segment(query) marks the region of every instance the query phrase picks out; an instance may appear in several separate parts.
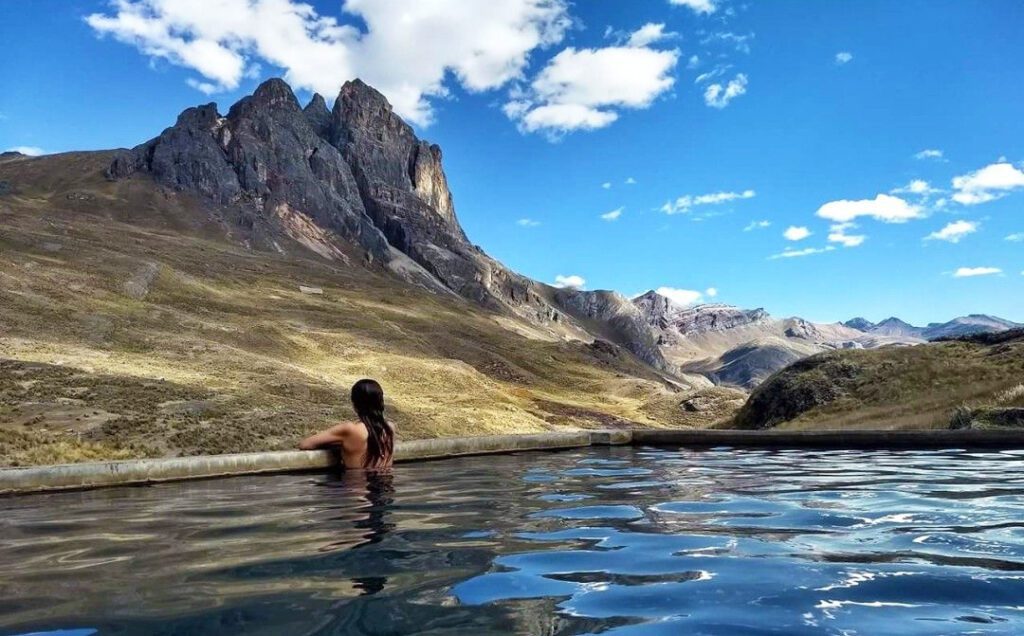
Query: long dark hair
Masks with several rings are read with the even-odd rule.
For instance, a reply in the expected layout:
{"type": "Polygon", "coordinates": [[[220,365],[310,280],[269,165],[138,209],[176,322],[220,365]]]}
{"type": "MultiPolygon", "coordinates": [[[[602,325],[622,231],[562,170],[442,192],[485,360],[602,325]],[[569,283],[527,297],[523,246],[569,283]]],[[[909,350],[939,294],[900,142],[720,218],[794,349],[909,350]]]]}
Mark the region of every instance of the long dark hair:
{"type": "Polygon", "coordinates": [[[366,454],[363,468],[374,468],[384,464],[389,464],[392,458],[394,442],[394,431],[384,416],[384,395],[383,390],[379,383],[371,379],[361,379],[352,386],[351,393],[351,401],[359,420],[364,424],[368,433],[366,454]]]}

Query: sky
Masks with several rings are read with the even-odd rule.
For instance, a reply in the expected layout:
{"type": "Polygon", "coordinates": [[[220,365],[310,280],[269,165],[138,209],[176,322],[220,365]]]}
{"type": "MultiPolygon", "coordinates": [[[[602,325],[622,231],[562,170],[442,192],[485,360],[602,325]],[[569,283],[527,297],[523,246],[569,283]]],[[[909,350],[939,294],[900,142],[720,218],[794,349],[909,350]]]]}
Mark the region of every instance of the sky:
{"type": "Polygon", "coordinates": [[[0,150],[19,149],[30,154],[133,146],[157,135],[187,106],[215,101],[222,112],[268,77],[285,77],[303,101],[319,90],[330,102],[342,82],[358,76],[381,90],[420,136],[440,145],[458,216],[471,240],[513,269],[542,281],[633,295],[655,288],[684,303],[721,302],[827,322],[863,316],[876,321],[894,315],[919,325],[970,313],[989,313],[1024,323],[1024,37],[1024,4],[1016,0],[863,0],[852,2],[777,0],[576,0],[355,0],[303,3],[290,0],[7,0],[0,3],[0,78],[0,150]]]}

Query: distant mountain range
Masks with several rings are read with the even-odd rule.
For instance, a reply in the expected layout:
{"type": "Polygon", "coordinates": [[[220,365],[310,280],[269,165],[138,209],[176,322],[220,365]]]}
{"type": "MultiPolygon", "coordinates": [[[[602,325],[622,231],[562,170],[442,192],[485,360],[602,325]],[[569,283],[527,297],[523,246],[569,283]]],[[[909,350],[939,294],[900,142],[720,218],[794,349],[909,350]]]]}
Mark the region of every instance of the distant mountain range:
{"type": "Polygon", "coordinates": [[[992,333],[1020,327],[1024,325],[1000,318],[983,314],[973,314],[966,316],[958,317],[944,323],[931,323],[924,327],[915,326],[893,316],[876,324],[860,317],[842,323],[846,326],[865,333],[888,336],[932,340],[982,333],[992,333]]]}
{"type": "MultiPolygon", "coordinates": [[[[304,108],[284,80],[268,80],[222,115],[213,103],[185,109],[174,124],[146,143],[113,153],[103,175],[120,192],[155,188],[196,198],[229,239],[257,253],[284,256],[297,252],[315,254],[328,262],[386,272],[404,286],[424,289],[452,302],[459,298],[499,318],[508,329],[542,340],[612,343],[659,373],[662,378],[688,390],[716,383],[751,388],[779,369],[799,359],[824,350],[915,344],[939,337],[1005,329],[1017,324],[988,316],[974,315],[917,328],[893,317],[876,324],[859,317],[842,324],[819,324],[797,317],[778,319],[763,309],[745,309],[723,304],[683,306],[651,290],[631,300],[616,292],[558,289],[514,272],[471,243],[458,221],[438,147],[418,138],[379,92],[357,79],[343,85],[332,108],[317,94],[304,108]]],[[[21,164],[23,159],[7,157],[6,163],[21,164]]]]}

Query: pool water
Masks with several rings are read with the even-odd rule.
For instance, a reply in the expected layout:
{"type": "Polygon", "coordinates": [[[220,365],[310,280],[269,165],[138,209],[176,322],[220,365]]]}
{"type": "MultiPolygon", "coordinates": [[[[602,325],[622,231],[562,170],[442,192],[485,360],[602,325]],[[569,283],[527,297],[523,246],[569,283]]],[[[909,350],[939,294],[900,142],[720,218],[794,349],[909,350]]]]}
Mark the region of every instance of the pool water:
{"type": "Polygon", "coordinates": [[[398,466],[391,477],[300,475],[253,477],[0,499],[0,634],[51,632],[71,634],[804,634],[1024,634],[1024,452],[917,452],[694,450],[619,447],[457,459],[398,466]]]}

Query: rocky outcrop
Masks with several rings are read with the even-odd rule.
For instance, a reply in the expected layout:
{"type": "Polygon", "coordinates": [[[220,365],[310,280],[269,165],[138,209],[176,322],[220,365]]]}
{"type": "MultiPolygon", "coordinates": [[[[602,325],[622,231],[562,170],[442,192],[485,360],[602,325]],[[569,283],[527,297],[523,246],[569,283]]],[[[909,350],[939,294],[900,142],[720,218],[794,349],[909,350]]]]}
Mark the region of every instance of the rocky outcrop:
{"type": "Polygon", "coordinates": [[[592,333],[621,346],[632,353],[641,360],[658,369],[668,369],[669,367],[659,347],[656,335],[649,327],[643,314],[633,302],[615,291],[584,291],[568,288],[555,290],[552,295],[555,304],[566,313],[588,328],[592,333]]]}
{"type": "Polygon", "coordinates": [[[744,429],[761,429],[770,428],[798,417],[808,411],[829,404],[843,396],[848,385],[855,381],[858,371],[856,364],[835,354],[827,353],[803,359],[795,362],[757,387],[734,419],[734,427],[744,429]]]}
{"type": "Polygon", "coordinates": [[[647,323],[661,330],[670,330],[684,336],[715,331],[724,331],[749,325],[770,323],[772,319],[767,312],[762,309],[745,310],[730,305],[720,304],[702,304],[691,306],[680,305],[652,290],[632,300],[642,313],[647,323]]]}
{"type": "Polygon", "coordinates": [[[123,179],[142,172],[169,188],[202,196],[233,211],[232,216],[252,235],[266,234],[267,242],[276,246],[275,235],[284,234],[324,258],[349,262],[334,240],[341,240],[361,247],[370,261],[385,263],[394,274],[435,291],[452,292],[494,311],[510,313],[562,335],[603,336],[660,369],[664,362],[636,317],[616,318],[611,325],[584,326],[567,319],[561,303],[584,316],[602,303],[578,302],[594,292],[575,292],[572,298],[556,297],[552,288],[512,272],[470,243],[458,222],[438,146],[419,139],[380,93],[357,79],[344,84],[331,110],[318,94],[302,109],[290,87],[281,80],[271,78],[221,116],[213,103],[185,110],[172,127],[139,147],[119,153],[106,171],[110,179],[123,179]]]}
{"type": "Polygon", "coordinates": [[[353,172],[341,153],[316,132],[314,124],[316,105],[311,102],[312,117],[301,109],[291,89],[282,80],[273,79],[263,83],[254,94],[237,102],[222,118],[213,103],[185,110],[174,125],[156,138],[117,157],[108,170],[109,178],[125,178],[141,170],[168,187],[198,194],[240,211],[239,222],[251,230],[278,230],[302,243],[307,236],[293,236],[292,228],[303,225],[294,221],[298,215],[364,248],[371,257],[387,261],[390,251],[386,239],[367,215],[353,172]]]}

